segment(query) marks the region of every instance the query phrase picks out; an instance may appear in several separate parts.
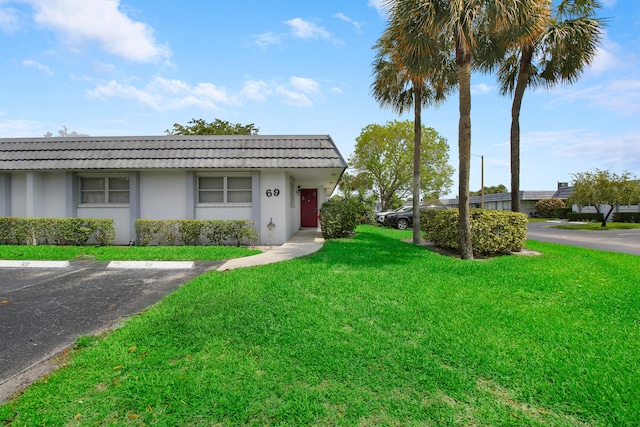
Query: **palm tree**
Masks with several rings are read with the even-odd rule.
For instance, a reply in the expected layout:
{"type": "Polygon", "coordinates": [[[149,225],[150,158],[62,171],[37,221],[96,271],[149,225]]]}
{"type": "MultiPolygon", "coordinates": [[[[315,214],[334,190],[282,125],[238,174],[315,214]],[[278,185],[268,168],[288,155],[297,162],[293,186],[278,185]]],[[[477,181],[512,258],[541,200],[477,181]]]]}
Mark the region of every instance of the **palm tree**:
{"type": "Polygon", "coordinates": [[[453,69],[448,50],[437,46],[446,39],[438,38],[431,38],[417,29],[412,21],[398,21],[393,18],[399,7],[394,1],[389,1],[392,13],[390,24],[374,47],[376,54],[373,66],[374,81],[372,85],[372,95],[383,106],[388,106],[400,115],[413,106],[414,114],[413,196],[413,243],[419,244],[420,238],[421,162],[421,152],[422,132],[421,113],[422,107],[442,102],[455,83],[452,72],[453,69]],[[407,35],[411,36],[409,43],[407,35]]]}
{"type": "Polygon", "coordinates": [[[533,7],[541,0],[397,0],[389,2],[392,6],[392,23],[411,23],[410,29],[417,28],[416,32],[406,31],[402,45],[410,45],[420,39],[419,34],[431,39],[446,39],[437,45],[442,46],[452,46],[456,63],[459,94],[459,109],[460,113],[458,135],[459,161],[459,224],[460,254],[462,259],[473,259],[469,198],[470,150],[471,144],[471,96],[470,92],[471,72],[475,57],[486,50],[479,49],[480,44],[498,34],[506,40],[516,34],[523,41],[529,40],[536,32],[539,11],[533,7]]]}
{"type": "Polygon", "coordinates": [[[527,87],[545,87],[549,88],[561,83],[571,84],[577,80],[586,67],[590,65],[594,57],[601,38],[603,24],[602,20],[595,18],[596,11],[601,5],[595,0],[562,0],[551,14],[550,0],[540,0],[540,5],[547,9],[547,13],[538,15],[541,20],[541,28],[535,38],[522,40],[509,48],[499,66],[498,77],[501,95],[513,95],[510,137],[511,159],[511,209],[515,212],[520,212],[520,116],[523,97],[527,87]]]}

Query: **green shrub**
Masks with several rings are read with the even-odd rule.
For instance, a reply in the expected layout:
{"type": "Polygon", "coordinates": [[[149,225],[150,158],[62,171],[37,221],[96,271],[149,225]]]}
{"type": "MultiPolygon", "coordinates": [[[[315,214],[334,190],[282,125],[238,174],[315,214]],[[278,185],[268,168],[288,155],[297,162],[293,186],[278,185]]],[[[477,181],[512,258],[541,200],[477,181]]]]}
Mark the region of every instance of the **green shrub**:
{"type": "Polygon", "coordinates": [[[604,218],[602,213],[583,213],[571,212],[566,216],[570,221],[591,222],[602,222],[604,218]]]}
{"type": "Polygon", "coordinates": [[[208,222],[207,220],[203,229],[204,234],[211,244],[216,245],[221,245],[225,239],[226,235],[226,221],[220,220],[209,220],[208,222]]]}
{"type": "Polygon", "coordinates": [[[539,218],[555,218],[555,210],[558,208],[566,208],[566,204],[563,200],[556,198],[544,198],[535,203],[535,208],[539,218]]]}
{"type": "Polygon", "coordinates": [[[326,239],[349,237],[353,236],[356,226],[362,221],[362,207],[358,200],[352,197],[346,198],[340,198],[336,197],[324,202],[320,208],[321,226],[322,235],[326,239]]]}
{"type": "Polygon", "coordinates": [[[0,242],[5,244],[26,245],[48,244],[67,245],[85,245],[91,241],[104,245],[112,244],[115,237],[115,232],[112,219],[75,218],[34,218],[0,217],[0,242]]]}
{"type": "Polygon", "coordinates": [[[572,210],[571,208],[564,207],[566,208],[558,208],[554,209],[553,218],[563,219],[567,219],[569,213],[573,211],[572,210]]]}
{"type": "Polygon", "coordinates": [[[625,213],[613,213],[613,221],[615,222],[632,223],[640,223],[640,212],[627,212],[625,213]]]}
{"type": "Polygon", "coordinates": [[[253,226],[253,222],[249,220],[159,220],[139,219],[135,221],[136,241],[139,246],[146,246],[153,243],[160,245],[197,245],[206,239],[210,244],[219,245],[226,241],[233,242],[238,246],[245,240],[252,244],[258,239],[258,233],[253,226]]]}
{"type": "Polygon", "coordinates": [[[195,246],[199,245],[204,226],[204,221],[196,220],[179,220],[178,223],[178,233],[182,242],[186,245],[195,246]]]}
{"type": "MultiPolygon", "coordinates": [[[[472,240],[472,245],[474,256],[491,256],[519,251],[523,249],[526,243],[527,218],[525,214],[506,211],[488,210],[477,209],[470,212],[472,240]]],[[[459,213],[457,209],[448,209],[446,210],[422,210],[421,215],[421,228],[425,238],[436,246],[459,252],[459,234],[458,223],[459,213]]]]}

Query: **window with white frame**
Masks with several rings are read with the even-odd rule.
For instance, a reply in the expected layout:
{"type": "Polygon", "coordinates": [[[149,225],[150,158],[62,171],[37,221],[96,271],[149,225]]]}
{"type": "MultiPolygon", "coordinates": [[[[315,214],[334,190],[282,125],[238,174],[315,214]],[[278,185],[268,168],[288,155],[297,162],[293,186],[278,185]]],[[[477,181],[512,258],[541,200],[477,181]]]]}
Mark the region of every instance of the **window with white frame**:
{"type": "Polygon", "coordinates": [[[198,203],[203,204],[250,204],[252,201],[252,178],[249,176],[200,176],[198,179],[198,203]]]}
{"type": "Polygon", "coordinates": [[[85,176],[80,178],[80,202],[84,204],[129,204],[129,178],[125,176],[85,176]]]}

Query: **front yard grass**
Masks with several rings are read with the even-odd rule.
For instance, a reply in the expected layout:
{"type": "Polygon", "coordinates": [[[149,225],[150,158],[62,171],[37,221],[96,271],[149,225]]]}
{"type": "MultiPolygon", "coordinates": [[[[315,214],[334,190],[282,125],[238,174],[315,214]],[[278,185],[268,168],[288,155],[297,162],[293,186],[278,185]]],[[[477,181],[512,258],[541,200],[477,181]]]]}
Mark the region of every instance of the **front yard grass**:
{"type": "Polygon", "coordinates": [[[210,261],[222,260],[257,254],[259,250],[244,247],[226,246],[63,246],[41,245],[0,245],[0,259],[11,260],[74,260],[121,261],[195,261],[199,260],[210,261]]]}
{"type": "Polygon", "coordinates": [[[578,230],[601,231],[612,230],[631,229],[635,229],[640,228],[640,224],[636,223],[607,222],[606,227],[602,227],[600,222],[588,222],[586,223],[570,224],[566,224],[554,226],[551,228],[578,230]]]}
{"type": "Polygon", "coordinates": [[[377,426],[381,425],[462,426],[637,426],[640,409],[640,285],[639,257],[530,241],[527,248],[543,253],[539,256],[505,256],[486,260],[460,261],[402,241],[412,233],[362,225],[353,239],[327,241],[317,254],[276,264],[201,275],[106,337],[80,339],[76,349],[64,359],[65,366],[32,386],[14,400],[0,407],[0,421],[12,426],[33,425],[278,425],[377,426]]]}

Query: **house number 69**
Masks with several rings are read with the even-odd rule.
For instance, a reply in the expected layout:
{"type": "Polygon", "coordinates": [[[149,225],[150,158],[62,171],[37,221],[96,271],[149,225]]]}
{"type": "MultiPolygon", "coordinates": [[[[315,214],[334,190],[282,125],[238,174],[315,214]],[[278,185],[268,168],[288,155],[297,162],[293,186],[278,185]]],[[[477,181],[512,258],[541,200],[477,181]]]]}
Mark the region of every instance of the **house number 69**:
{"type": "Polygon", "coordinates": [[[267,189],[266,192],[266,196],[269,197],[275,196],[275,197],[279,196],[280,190],[279,192],[279,189],[270,190],[272,189],[267,189]]]}

